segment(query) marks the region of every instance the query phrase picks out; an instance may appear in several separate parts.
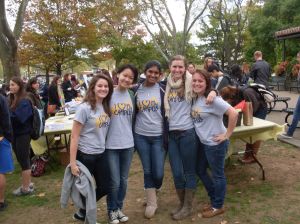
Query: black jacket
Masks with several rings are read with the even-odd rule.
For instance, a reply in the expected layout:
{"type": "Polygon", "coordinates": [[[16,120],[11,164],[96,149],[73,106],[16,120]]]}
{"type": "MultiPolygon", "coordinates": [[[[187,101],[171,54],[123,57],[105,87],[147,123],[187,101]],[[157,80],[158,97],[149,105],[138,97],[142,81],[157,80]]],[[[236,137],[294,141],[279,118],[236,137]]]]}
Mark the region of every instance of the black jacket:
{"type": "Polygon", "coordinates": [[[56,105],[58,109],[61,105],[58,93],[57,86],[58,85],[50,85],[49,89],[48,90],[48,98],[49,102],[48,100],[49,105],[56,105]]]}
{"type": "Polygon", "coordinates": [[[6,98],[0,94],[0,135],[1,137],[5,137],[7,140],[11,142],[12,140],[12,129],[10,115],[8,104],[6,98]]]}

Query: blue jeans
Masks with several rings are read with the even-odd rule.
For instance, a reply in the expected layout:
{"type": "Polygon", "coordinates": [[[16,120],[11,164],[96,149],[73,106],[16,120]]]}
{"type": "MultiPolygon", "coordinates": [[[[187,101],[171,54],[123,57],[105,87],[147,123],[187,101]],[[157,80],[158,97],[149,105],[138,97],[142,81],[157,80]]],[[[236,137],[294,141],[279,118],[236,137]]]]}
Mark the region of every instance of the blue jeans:
{"type": "Polygon", "coordinates": [[[201,144],[198,150],[198,156],[197,173],[207,191],[211,201],[212,207],[218,209],[222,207],[224,203],[225,196],[226,190],[226,179],[224,171],[225,159],[226,154],[229,142],[230,141],[226,140],[218,145],[212,146],[201,144]],[[211,176],[209,175],[207,171],[210,166],[211,176]]]}
{"type": "Polygon", "coordinates": [[[150,188],[154,188],[159,189],[162,184],[164,173],[164,169],[165,155],[166,153],[163,147],[163,136],[148,136],[140,135],[135,133],[134,136],[135,145],[141,160],[143,166],[144,176],[144,189],[150,188]]]}
{"type": "Polygon", "coordinates": [[[169,153],[169,158],[175,185],[176,189],[196,189],[197,184],[196,177],[196,163],[197,155],[196,138],[196,134],[194,129],[195,128],[183,131],[169,131],[169,145],[168,149],[169,153]]]}
{"type": "Polygon", "coordinates": [[[108,212],[119,209],[122,209],[124,200],[126,195],[127,187],[127,183],[130,165],[132,160],[133,154],[133,147],[128,149],[120,149],[114,150],[106,149],[105,153],[107,159],[110,172],[110,183],[109,192],[107,196],[107,204],[108,212]]]}
{"type": "Polygon", "coordinates": [[[287,134],[287,135],[292,136],[293,136],[294,132],[297,127],[298,123],[300,119],[300,96],[299,96],[297,101],[296,108],[294,110],[293,115],[293,119],[291,124],[288,129],[287,134]]]}

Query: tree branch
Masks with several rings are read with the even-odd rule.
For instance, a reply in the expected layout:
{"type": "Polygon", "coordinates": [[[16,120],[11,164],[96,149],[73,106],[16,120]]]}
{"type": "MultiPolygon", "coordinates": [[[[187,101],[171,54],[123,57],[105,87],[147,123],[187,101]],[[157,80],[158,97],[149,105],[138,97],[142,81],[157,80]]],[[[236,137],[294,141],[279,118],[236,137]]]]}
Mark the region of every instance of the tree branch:
{"type": "Polygon", "coordinates": [[[22,0],[22,2],[21,2],[19,7],[16,21],[13,33],[14,33],[15,38],[18,40],[20,37],[22,31],[24,19],[24,15],[26,10],[26,8],[28,4],[29,0],[22,0]]]}

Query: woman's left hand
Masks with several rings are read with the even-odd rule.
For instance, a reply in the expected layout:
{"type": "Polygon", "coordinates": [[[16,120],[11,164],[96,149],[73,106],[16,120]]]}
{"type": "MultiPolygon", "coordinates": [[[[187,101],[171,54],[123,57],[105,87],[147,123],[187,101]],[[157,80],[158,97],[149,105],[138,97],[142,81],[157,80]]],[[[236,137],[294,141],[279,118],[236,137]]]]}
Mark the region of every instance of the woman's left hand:
{"type": "Polygon", "coordinates": [[[207,97],[206,100],[206,104],[212,104],[212,103],[217,95],[215,91],[210,91],[210,92],[207,97]]]}
{"type": "Polygon", "coordinates": [[[215,135],[213,139],[214,141],[220,143],[226,140],[228,140],[228,138],[226,134],[226,133],[223,134],[215,135]]]}

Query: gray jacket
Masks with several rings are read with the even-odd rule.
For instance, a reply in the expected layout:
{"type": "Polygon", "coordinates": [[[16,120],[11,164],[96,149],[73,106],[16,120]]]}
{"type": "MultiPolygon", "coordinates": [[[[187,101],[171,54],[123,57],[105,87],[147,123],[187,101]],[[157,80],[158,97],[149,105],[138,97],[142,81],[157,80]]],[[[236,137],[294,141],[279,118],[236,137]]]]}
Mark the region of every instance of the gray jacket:
{"type": "Polygon", "coordinates": [[[86,209],[86,219],[85,223],[92,224],[96,224],[96,220],[97,216],[96,211],[97,211],[96,198],[96,194],[94,180],[91,175],[88,169],[80,162],[76,160],[76,163],[80,170],[79,177],[72,175],[70,165],[68,165],[65,171],[62,187],[61,196],[61,200],[60,200],[62,208],[66,208],[68,201],[70,197],[77,208],[86,209]],[[82,199],[81,195],[86,199],[85,202],[82,199]]]}

